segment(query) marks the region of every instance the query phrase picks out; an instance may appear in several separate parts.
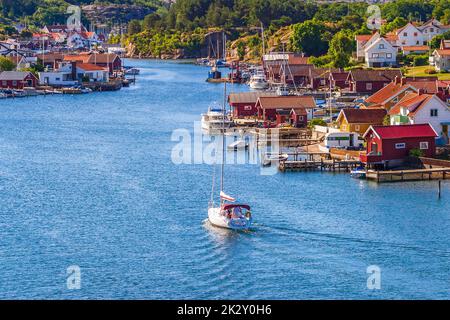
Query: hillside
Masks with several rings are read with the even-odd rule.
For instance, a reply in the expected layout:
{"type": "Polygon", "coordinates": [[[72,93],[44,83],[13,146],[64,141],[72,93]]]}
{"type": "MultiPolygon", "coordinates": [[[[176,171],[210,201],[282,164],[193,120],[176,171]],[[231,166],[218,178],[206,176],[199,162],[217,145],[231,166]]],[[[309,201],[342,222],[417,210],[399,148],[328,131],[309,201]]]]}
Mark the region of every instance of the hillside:
{"type": "Polygon", "coordinates": [[[128,22],[133,19],[142,19],[150,13],[165,5],[165,1],[155,0],[103,0],[101,1],[89,0],[0,0],[0,23],[5,24],[13,22],[25,22],[29,25],[41,26],[47,24],[65,23],[68,16],[66,12],[68,5],[78,5],[82,7],[84,19],[97,22],[124,23],[128,22]]]}

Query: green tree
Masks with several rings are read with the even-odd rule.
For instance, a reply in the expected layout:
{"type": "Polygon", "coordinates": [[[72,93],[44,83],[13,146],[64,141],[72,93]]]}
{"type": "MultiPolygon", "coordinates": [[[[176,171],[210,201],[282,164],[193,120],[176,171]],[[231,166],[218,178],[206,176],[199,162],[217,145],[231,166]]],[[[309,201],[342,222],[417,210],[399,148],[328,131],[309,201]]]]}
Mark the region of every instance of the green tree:
{"type": "Polygon", "coordinates": [[[448,31],[444,33],[439,35],[434,36],[431,40],[429,45],[431,49],[438,49],[440,46],[442,40],[450,40],[450,31],[448,31]]]}
{"type": "Polygon", "coordinates": [[[396,17],[392,22],[382,25],[381,29],[381,33],[384,35],[392,31],[402,27],[406,25],[408,22],[405,18],[401,17],[396,17]]]}
{"type": "Polygon", "coordinates": [[[139,20],[131,20],[128,25],[128,35],[133,35],[141,32],[142,30],[141,24],[139,20]]]}
{"type": "Polygon", "coordinates": [[[349,64],[352,53],[356,48],[355,40],[350,32],[346,30],[342,30],[335,34],[330,42],[330,46],[328,51],[328,55],[331,56],[333,66],[339,68],[344,68],[350,65],[349,64]]]}
{"type": "Polygon", "coordinates": [[[11,71],[15,69],[15,64],[9,59],[5,57],[1,56],[0,57],[0,71],[11,71]]]}
{"type": "Polygon", "coordinates": [[[302,52],[309,56],[318,56],[322,55],[328,51],[328,45],[327,36],[329,36],[327,29],[323,23],[313,20],[309,20],[302,23],[297,24],[293,26],[293,32],[290,40],[293,48],[297,51],[302,52]]]}

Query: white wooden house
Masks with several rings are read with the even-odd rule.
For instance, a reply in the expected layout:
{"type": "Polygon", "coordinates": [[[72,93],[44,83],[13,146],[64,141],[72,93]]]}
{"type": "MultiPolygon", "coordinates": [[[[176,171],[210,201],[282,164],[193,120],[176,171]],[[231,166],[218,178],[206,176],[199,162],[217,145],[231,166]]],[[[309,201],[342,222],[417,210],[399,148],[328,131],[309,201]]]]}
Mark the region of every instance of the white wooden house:
{"type": "Polygon", "coordinates": [[[385,39],[380,37],[369,46],[365,50],[365,59],[367,67],[374,67],[397,66],[397,55],[398,49],[392,46],[390,42],[385,39]]]}

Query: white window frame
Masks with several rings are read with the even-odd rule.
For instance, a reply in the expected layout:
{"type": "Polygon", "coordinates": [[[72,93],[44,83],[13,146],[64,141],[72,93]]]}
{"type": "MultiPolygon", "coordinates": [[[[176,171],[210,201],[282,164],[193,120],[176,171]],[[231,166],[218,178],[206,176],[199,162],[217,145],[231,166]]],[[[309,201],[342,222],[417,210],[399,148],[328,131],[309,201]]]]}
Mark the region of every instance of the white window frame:
{"type": "Polygon", "coordinates": [[[419,146],[420,148],[420,150],[428,150],[429,148],[429,143],[427,142],[420,142],[419,146]]]}
{"type": "Polygon", "coordinates": [[[396,143],[395,145],[395,149],[405,149],[406,147],[406,143],[396,143]]]}
{"type": "Polygon", "coordinates": [[[366,83],[366,90],[372,90],[373,88],[373,84],[369,82],[370,83],[366,83]]]}
{"type": "Polygon", "coordinates": [[[386,53],[386,58],[387,58],[391,59],[392,57],[392,53],[386,53]]]}
{"type": "Polygon", "coordinates": [[[430,109],[430,117],[438,117],[438,109],[430,109]]]}

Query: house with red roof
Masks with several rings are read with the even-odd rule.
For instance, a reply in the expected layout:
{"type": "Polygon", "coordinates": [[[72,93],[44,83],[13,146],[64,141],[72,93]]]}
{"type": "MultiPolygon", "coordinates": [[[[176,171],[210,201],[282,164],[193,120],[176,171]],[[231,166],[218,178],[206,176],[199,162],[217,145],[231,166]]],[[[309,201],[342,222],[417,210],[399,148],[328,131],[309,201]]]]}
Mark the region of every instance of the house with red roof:
{"type": "Polygon", "coordinates": [[[404,83],[412,85],[415,88],[419,90],[423,93],[432,94],[436,95],[443,101],[448,103],[450,96],[450,81],[438,80],[438,76],[432,76],[428,77],[407,77],[403,79],[404,83]]]}
{"type": "Polygon", "coordinates": [[[411,85],[404,82],[404,78],[400,78],[396,77],[393,81],[370,96],[363,103],[364,107],[369,108],[382,108],[388,110],[394,105],[406,94],[413,92],[419,92],[416,88],[411,85]]]}
{"type": "Polygon", "coordinates": [[[363,136],[367,145],[367,153],[361,155],[359,159],[369,167],[380,166],[387,168],[397,167],[402,165],[410,154],[411,149],[419,149],[425,157],[434,157],[436,151],[435,140],[438,135],[434,130],[432,126],[428,124],[411,124],[407,125],[385,126],[370,126],[363,136]]]}
{"type": "Polygon", "coordinates": [[[347,82],[349,85],[349,91],[356,93],[371,94],[377,92],[385,86],[392,82],[396,78],[401,79],[402,75],[401,71],[398,69],[380,69],[376,70],[366,69],[354,69],[349,72],[347,82]]]}
{"type": "Polygon", "coordinates": [[[38,81],[34,74],[30,72],[8,71],[0,72],[0,89],[22,89],[25,87],[35,87],[38,81]]]}
{"type": "Polygon", "coordinates": [[[306,126],[308,119],[312,119],[316,106],[315,99],[311,96],[274,96],[270,97],[267,96],[263,97],[259,97],[256,104],[258,115],[258,119],[262,120],[268,126],[281,125],[279,124],[288,123],[296,127],[302,127],[306,126]]]}
{"type": "Polygon", "coordinates": [[[73,62],[61,62],[56,70],[41,72],[39,74],[40,85],[48,85],[57,87],[72,86],[84,82],[109,82],[109,74],[107,68],[88,63],[72,61],[73,62]]]}
{"type": "Polygon", "coordinates": [[[420,93],[410,93],[406,95],[394,106],[389,110],[390,121],[392,125],[417,124],[430,124],[438,135],[442,143],[448,143],[449,139],[450,110],[446,103],[440,99],[435,95],[420,93]]]}
{"type": "Polygon", "coordinates": [[[257,116],[258,112],[256,107],[256,103],[260,97],[273,96],[277,96],[276,92],[252,91],[249,92],[230,93],[228,97],[228,102],[232,110],[233,118],[252,118],[257,116]]]}

